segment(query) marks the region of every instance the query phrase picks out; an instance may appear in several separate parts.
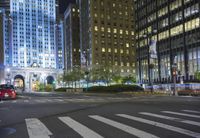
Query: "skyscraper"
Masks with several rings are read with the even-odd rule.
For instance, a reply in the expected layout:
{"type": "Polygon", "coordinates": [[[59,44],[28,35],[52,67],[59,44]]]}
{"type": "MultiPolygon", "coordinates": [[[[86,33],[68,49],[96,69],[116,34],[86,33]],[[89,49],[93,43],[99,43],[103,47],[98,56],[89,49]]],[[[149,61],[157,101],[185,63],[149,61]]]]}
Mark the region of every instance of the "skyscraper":
{"type": "Polygon", "coordinates": [[[12,42],[11,43],[12,39],[11,35],[12,33],[12,20],[9,15],[8,9],[1,7],[0,8],[0,81],[1,79],[0,83],[4,83],[4,79],[7,79],[9,74],[9,72],[5,72],[5,63],[7,63],[9,64],[12,58],[11,52],[13,52],[10,49],[12,42]]]}
{"type": "Polygon", "coordinates": [[[0,8],[4,8],[6,10],[4,11],[9,11],[10,9],[10,0],[1,0],[0,3],[0,8]]]}
{"type": "Polygon", "coordinates": [[[79,23],[80,25],[79,18],[79,9],[77,5],[75,4],[70,4],[66,10],[64,14],[64,24],[65,48],[65,63],[64,61],[65,70],[67,70],[69,71],[73,69],[73,67],[80,67],[80,32],[79,23]]]}
{"type": "Polygon", "coordinates": [[[57,52],[56,56],[57,54],[57,68],[60,69],[64,69],[64,26],[63,21],[60,21],[60,22],[56,24],[56,40],[57,52]]]}
{"type": "Polygon", "coordinates": [[[80,33],[81,53],[82,65],[86,65],[86,63],[88,68],[96,65],[111,66],[114,68],[119,68],[122,75],[130,75],[135,73],[135,56],[134,33],[134,4],[133,0],[127,0],[123,1],[119,0],[79,0],[80,14],[80,33]]]}
{"type": "Polygon", "coordinates": [[[62,37],[56,37],[63,31],[59,31],[56,21],[56,11],[58,5],[56,4],[57,0],[42,0],[44,1],[38,0],[10,0],[10,7],[11,29],[9,33],[12,39],[9,41],[10,45],[8,51],[10,52],[8,53],[5,52],[5,57],[12,58],[8,60],[5,60],[4,64],[10,73],[11,82],[15,84],[15,85],[19,85],[28,90],[34,89],[36,82],[49,83],[53,83],[48,80],[55,80],[60,67],[59,63],[57,59],[58,50],[57,41],[61,41],[62,37]]]}
{"type": "Polygon", "coordinates": [[[175,73],[172,68],[176,67],[177,72],[176,80],[180,82],[182,81],[186,82],[190,81],[195,81],[194,75],[196,71],[200,70],[200,9],[200,5],[199,0],[135,0],[136,26],[136,31],[137,53],[137,68],[138,80],[142,83],[148,83],[152,80],[156,83],[163,83],[172,82],[173,78],[173,72],[175,73]],[[150,52],[150,47],[154,45],[155,53],[157,53],[157,58],[152,58],[150,52]]]}

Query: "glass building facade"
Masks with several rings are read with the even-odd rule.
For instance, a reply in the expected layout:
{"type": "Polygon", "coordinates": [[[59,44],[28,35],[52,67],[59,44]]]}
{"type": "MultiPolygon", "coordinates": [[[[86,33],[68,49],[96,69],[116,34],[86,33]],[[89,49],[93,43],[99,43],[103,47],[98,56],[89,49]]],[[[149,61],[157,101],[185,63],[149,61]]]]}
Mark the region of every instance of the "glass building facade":
{"type": "Polygon", "coordinates": [[[77,5],[75,4],[70,4],[66,10],[64,14],[64,24],[65,48],[65,57],[64,55],[65,61],[64,65],[66,71],[70,71],[75,67],[80,67],[80,30],[79,9],[77,5]]]}
{"type": "Polygon", "coordinates": [[[143,83],[149,83],[150,79],[153,79],[154,83],[164,83],[172,81],[172,67],[175,62],[177,66],[177,81],[184,80],[184,82],[196,81],[194,76],[195,72],[200,70],[200,0],[135,0],[136,25],[136,32],[137,60],[136,64],[137,66],[138,82],[143,83]],[[149,52],[152,40],[156,43],[157,58],[151,59],[149,52]],[[153,70],[151,73],[151,68],[153,70]],[[151,66],[153,65],[153,69],[151,66]]]}
{"type": "Polygon", "coordinates": [[[57,52],[56,56],[57,54],[57,68],[60,69],[64,69],[64,31],[63,33],[64,29],[64,26],[63,21],[59,21],[61,22],[56,24],[56,29],[55,27],[56,31],[56,40],[57,52]]]}

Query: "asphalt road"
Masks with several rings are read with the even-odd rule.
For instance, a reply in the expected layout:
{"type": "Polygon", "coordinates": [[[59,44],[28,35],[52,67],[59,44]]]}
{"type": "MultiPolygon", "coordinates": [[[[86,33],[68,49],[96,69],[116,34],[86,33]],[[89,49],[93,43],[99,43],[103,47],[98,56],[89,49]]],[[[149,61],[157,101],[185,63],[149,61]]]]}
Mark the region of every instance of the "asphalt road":
{"type": "Polygon", "coordinates": [[[129,95],[102,95],[70,94],[46,94],[43,93],[39,94],[21,94],[17,100],[7,100],[0,103],[0,138],[74,138],[78,138],[82,137],[87,138],[100,138],[104,137],[109,138],[130,138],[139,137],[148,138],[152,137],[175,138],[185,138],[193,137],[200,138],[200,97],[184,97],[162,96],[145,96],[133,97],[129,95]]]}

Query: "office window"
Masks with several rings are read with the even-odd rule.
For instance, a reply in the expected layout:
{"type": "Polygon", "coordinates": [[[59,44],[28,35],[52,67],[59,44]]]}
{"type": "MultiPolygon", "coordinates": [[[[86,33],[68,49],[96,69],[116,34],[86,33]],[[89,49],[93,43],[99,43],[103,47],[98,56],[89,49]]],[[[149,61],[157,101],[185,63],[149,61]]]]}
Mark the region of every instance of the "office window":
{"type": "Polygon", "coordinates": [[[171,36],[174,36],[179,34],[183,32],[183,25],[181,23],[181,25],[171,28],[171,36]]]}
{"type": "Polygon", "coordinates": [[[167,6],[158,11],[158,17],[160,17],[168,13],[168,7],[167,6]]]}
{"type": "Polygon", "coordinates": [[[191,20],[185,23],[185,31],[189,31],[196,28],[200,27],[200,19],[198,18],[191,20]]]}

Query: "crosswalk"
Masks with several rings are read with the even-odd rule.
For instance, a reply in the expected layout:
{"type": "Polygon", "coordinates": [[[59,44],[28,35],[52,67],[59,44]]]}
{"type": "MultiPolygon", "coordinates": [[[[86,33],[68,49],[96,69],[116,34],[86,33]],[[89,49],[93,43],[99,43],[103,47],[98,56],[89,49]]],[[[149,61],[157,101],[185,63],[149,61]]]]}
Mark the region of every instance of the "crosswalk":
{"type": "Polygon", "coordinates": [[[0,103],[5,104],[9,103],[12,104],[37,104],[54,103],[84,103],[82,102],[87,103],[101,103],[108,102],[123,101],[131,99],[129,98],[88,98],[90,99],[86,98],[57,98],[45,99],[41,98],[43,99],[37,98],[39,99],[22,99],[12,100],[4,101],[0,101],[0,103]]]}
{"type": "MultiPolygon", "coordinates": [[[[200,111],[190,110],[181,110],[177,111],[159,111],[155,113],[151,112],[139,112],[132,114],[114,114],[110,116],[106,115],[87,115],[86,117],[90,119],[96,123],[106,125],[114,128],[118,130],[126,133],[135,137],[144,138],[155,138],[162,137],[153,131],[150,132],[145,129],[138,128],[134,125],[136,122],[143,125],[147,125],[158,128],[155,131],[170,131],[176,134],[188,136],[189,137],[200,138],[200,121],[199,119],[200,115],[200,111]],[[131,125],[122,122],[121,119],[131,122],[131,125]],[[170,122],[168,123],[163,123],[164,119],[170,122]],[[190,129],[193,127],[197,128],[199,129],[190,129]],[[183,126],[186,124],[187,128],[183,126]]],[[[72,129],[70,130],[84,138],[101,138],[106,137],[105,134],[99,132],[91,126],[84,123],[79,120],[79,121],[72,116],[60,116],[55,119],[57,119],[63,123],[63,124],[72,129]]],[[[29,138],[49,138],[54,135],[48,127],[51,127],[47,125],[42,120],[35,118],[26,118],[25,122],[29,138]]],[[[69,131],[70,129],[65,129],[69,131]]],[[[66,135],[68,138],[67,132],[66,135]]]]}

